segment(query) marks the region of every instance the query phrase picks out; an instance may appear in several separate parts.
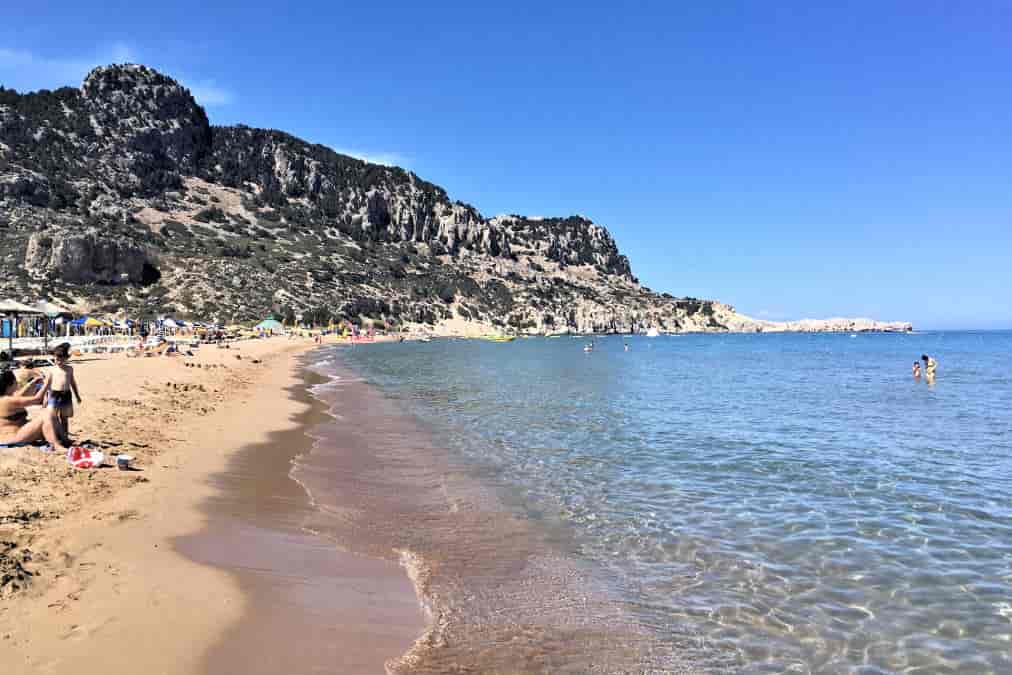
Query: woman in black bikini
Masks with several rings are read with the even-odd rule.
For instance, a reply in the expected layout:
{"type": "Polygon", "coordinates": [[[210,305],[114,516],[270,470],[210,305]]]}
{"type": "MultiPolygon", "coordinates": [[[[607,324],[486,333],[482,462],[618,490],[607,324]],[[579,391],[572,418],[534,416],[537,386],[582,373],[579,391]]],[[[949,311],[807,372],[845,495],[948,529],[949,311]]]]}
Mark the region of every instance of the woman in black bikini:
{"type": "Polygon", "coordinates": [[[52,409],[44,407],[37,418],[29,420],[26,407],[42,404],[43,393],[40,380],[33,380],[19,389],[17,379],[11,370],[0,372],[0,445],[28,444],[43,439],[53,445],[54,450],[64,453],[68,450],[60,441],[62,435],[59,423],[52,409]],[[38,390],[34,393],[30,393],[34,388],[38,390]]]}

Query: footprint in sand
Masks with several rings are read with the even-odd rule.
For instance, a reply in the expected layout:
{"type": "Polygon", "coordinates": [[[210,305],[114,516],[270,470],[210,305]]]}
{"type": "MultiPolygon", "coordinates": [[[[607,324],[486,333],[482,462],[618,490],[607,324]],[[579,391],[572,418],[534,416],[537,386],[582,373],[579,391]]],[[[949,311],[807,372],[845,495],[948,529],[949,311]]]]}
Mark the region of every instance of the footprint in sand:
{"type": "Polygon", "coordinates": [[[72,625],[68,631],[59,637],[64,640],[72,640],[76,641],[88,638],[115,622],[115,618],[109,618],[102,621],[91,624],[78,624],[72,625]]]}
{"type": "Polygon", "coordinates": [[[54,673],[64,671],[65,662],[61,659],[55,659],[55,660],[34,664],[33,668],[33,672],[42,673],[54,673]]]}

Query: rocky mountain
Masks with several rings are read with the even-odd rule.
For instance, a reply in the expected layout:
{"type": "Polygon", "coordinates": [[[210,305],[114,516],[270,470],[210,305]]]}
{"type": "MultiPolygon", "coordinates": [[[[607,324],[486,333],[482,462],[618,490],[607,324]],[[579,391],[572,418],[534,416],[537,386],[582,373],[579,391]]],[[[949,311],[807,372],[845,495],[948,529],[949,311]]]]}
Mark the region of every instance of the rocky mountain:
{"type": "Polygon", "coordinates": [[[213,126],[185,87],[148,67],[130,64],[96,68],[80,87],[20,94],[0,86],[0,296],[30,299],[49,296],[84,311],[150,316],[163,314],[229,322],[259,318],[270,312],[322,323],[335,318],[397,326],[425,324],[449,331],[579,331],[584,332],[772,330],[905,330],[908,324],[832,323],[790,326],[752,320],[720,302],[658,294],[640,285],[607,230],[585,218],[486,217],[468,204],[451,200],[441,188],[403,169],[367,163],[276,130],[213,126]]]}

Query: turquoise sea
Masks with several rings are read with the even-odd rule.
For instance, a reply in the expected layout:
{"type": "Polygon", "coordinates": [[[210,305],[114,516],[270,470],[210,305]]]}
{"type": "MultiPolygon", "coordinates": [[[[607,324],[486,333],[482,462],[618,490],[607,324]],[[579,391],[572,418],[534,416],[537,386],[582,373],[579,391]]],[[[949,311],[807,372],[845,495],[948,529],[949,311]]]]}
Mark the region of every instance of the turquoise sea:
{"type": "Polygon", "coordinates": [[[689,645],[713,658],[697,665],[746,672],[1012,673],[1012,332],[925,332],[910,334],[703,335],[593,338],[597,349],[585,354],[582,339],[527,339],[505,344],[455,340],[342,348],[341,360],[421,422],[518,516],[541,525],[562,553],[596,570],[641,624],[674,645],[689,645]],[[911,364],[924,352],[939,360],[935,385],[911,377],[911,364]]]}

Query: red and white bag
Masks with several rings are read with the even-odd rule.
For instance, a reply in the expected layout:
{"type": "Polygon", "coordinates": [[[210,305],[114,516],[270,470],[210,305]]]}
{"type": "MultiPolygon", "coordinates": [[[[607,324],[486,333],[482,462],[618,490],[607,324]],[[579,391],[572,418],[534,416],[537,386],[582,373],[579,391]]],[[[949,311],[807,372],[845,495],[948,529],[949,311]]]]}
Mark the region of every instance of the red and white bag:
{"type": "Polygon", "coordinates": [[[104,461],[104,455],[101,451],[79,446],[75,446],[68,449],[67,456],[67,461],[76,468],[81,469],[88,469],[100,467],[104,461]]]}

